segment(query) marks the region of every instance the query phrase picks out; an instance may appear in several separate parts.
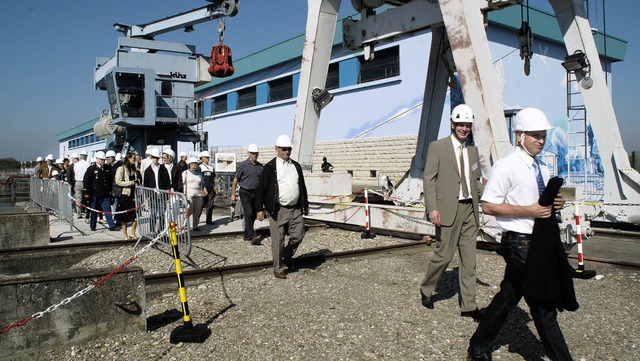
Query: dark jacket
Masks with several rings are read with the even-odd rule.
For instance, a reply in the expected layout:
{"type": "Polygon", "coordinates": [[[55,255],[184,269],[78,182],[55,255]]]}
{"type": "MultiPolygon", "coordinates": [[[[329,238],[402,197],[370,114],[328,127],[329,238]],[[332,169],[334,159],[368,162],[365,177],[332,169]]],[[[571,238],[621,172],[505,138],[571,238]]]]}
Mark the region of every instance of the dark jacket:
{"type": "MultiPolygon", "coordinates": [[[[266,211],[275,220],[280,207],[278,200],[279,193],[278,189],[276,169],[276,157],[264,165],[262,175],[255,196],[255,202],[256,212],[266,211]]],[[[297,171],[298,175],[298,183],[300,195],[296,206],[304,212],[309,206],[307,191],[302,171],[300,164],[295,161],[291,160],[297,171]]]]}
{"type": "MultiPolygon", "coordinates": [[[[577,302],[572,276],[572,269],[568,262],[566,254],[560,238],[559,226],[554,214],[546,219],[536,218],[534,224],[526,264],[525,280],[523,284],[523,295],[535,300],[552,303],[561,311],[565,309],[571,311],[577,310],[579,306],[577,302]]],[[[553,177],[548,183],[538,203],[543,206],[552,205],[562,184],[562,178],[553,177]]]]}
{"type": "Polygon", "coordinates": [[[164,166],[160,165],[158,172],[158,185],[156,185],[155,175],[151,165],[146,168],[143,179],[144,179],[143,186],[149,188],[157,188],[161,190],[168,190],[172,187],[171,182],[168,171],[164,166]]]}
{"type": "Polygon", "coordinates": [[[182,175],[182,174],[185,170],[189,169],[188,165],[184,160],[180,159],[180,161],[178,161],[177,165],[179,172],[178,174],[182,175]]]}
{"type": "Polygon", "coordinates": [[[175,163],[170,171],[168,170],[164,164],[161,166],[166,169],[167,169],[168,173],[170,173],[171,184],[171,188],[176,192],[182,192],[182,173],[179,168],[175,163]]]}
{"type": "Polygon", "coordinates": [[[85,191],[89,196],[104,197],[111,197],[113,178],[113,168],[105,163],[101,169],[96,165],[89,166],[83,178],[83,184],[85,191]]]}

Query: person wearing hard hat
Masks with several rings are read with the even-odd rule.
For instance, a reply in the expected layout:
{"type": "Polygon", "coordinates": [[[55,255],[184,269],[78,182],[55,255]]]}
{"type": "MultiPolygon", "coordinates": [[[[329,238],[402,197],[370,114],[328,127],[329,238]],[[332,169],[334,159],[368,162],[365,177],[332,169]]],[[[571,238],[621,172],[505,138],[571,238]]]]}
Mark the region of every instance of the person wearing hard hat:
{"type": "Polygon", "coordinates": [[[149,146],[147,146],[145,153],[145,158],[139,161],[140,165],[140,171],[143,177],[143,182],[144,180],[146,170],[148,167],[152,162],[152,158],[150,153],[153,148],[149,146]]]}
{"type": "Polygon", "coordinates": [[[167,171],[169,175],[172,190],[178,192],[182,192],[181,187],[181,179],[178,167],[174,163],[175,154],[173,150],[169,148],[163,150],[162,155],[162,159],[163,163],[162,165],[167,171]]]}
{"type": "Polygon", "coordinates": [[[54,158],[52,154],[48,154],[45,158],[45,163],[42,164],[36,174],[36,177],[43,179],[48,179],[52,170],[53,169],[57,168],[54,163],[54,158]]]}
{"type": "Polygon", "coordinates": [[[60,172],[59,174],[58,170],[54,169],[51,173],[50,179],[59,180],[60,180],[60,172]]]}
{"type": "Polygon", "coordinates": [[[259,183],[263,169],[263,165],[257,161],[259,154],[258,147],[254,144],[250,144],[247,149],[248,158],[242,162],[238,163],[232,184],[232,188],[230,200],[233,206],[236,202],[236,194],[237,186],[240,185],[239,194],[241,204],[243,208],[244,222],[244,240],[250,242],[254,245],[260,245],[261,238],[254,229],[254,222],[256,218],[256,213],[254,205],[255,193],[259,183]]]}
{"type": "Polygon", "coordinates": [[[264,165],[263,171],[255,195],[256,218],[261,221],[268,215],[271,238],[271,245],[274,267],[274,277],[285,280],[287,272],[295,271],[295,265],[293,261],[293,257],[305,234],[305,226],[303,216],[309,213],[309,205],[305,182],[300,164],[290,158],[292,147],[290,138],[284,134],[277,137],[275,144],[277,156],[264,165]],[[289,236],[288,241],[285,245],[285,236],[288,232],[289,236]]]}
{"type": "MultiPolygon", "coordinates": [[[[536,157],[542,150],[546,141],[547,131],[552,128],[546,116],[541,110],[534,108],[524,108],[516,114],[513,126],[517,142],[517,148],[514,152],[496,162],[490,172],[481,200],[484,214],[493,215],[503,232],[501,239],[502,254],[506,262],[505,274],[500,286],[500,290],[493,298],[470,341],[468,352],[472,360],[490,360],[493,342],[507,319],[508,313],[517,306],[522,297],[526,268],[539,266],[528,263],[528,251],[535,218],[552,217],[553,207],[540,206],[538,200],[549,178],[548,167],[536,157]]],[[[546,302],[524,296],[547,356],[553,360],[573,360],[557,321],[556,302],[546,302]]],[[[555,206],[559,209],[565,201],[559,196],[555,201],[555,206]]]]}
{"type": "Polygon", "coordinates": [[[215,178],[216,176],[214,167],[210,163],[211,155],[209,151],[201,151],[200,156],[201,163],[199,166],[201,172],[204,180],[204,185],[207,190],[207,193],[204,200],[206,209],[206,224],[210,225],[214,224],[212,218],[214,206],[214,201],[216,193],[216,189],[215,178]]]}
{"type": "Polygon", "coordinates": [[[62,158],[58,158],[55,162],[56,170],[58,171],[58,175],[56,179],[64,181],[66,178],[66,173],[65,164],[64,166],[65,160],[62,158]]]}
{"type": "Polygon", "coordinates": [[[160,165],[159,161],[161,157],[160,150],[157,148],[153,148],[149,150],[148,154],[151,160],[151,164],[147,167],[143,176],[143,186],[149,188],[155,188],[161,190],[169,190],[171,187],[171,182],[169,174],[166,168],[160,165]]]}
{"type": "Polygon", "coordinates": [[[451,135],[430,143],[428,150],[423,184],[425,201],[428,218],[436,227],[437,247],[427,266],[427,270],[420,289],[422,305],[428,309],[434,309],[433,294],[439,279],[447,268],[457,250],[460,258],[459,275],[461,316],[479,320],[482,316],[476,301],[476,242],[479,226],[479,199],[482,189],[478,148],[467,143],[471,134],[474,117],[472,109],[467,104],[459,104],[453,109],[450,119],[451,135]]]}
{"type": "MultiPolygon", "coordinates": [[[[103,212],[110,231],[118,231],[119,229],[115,224],[112,217],[111,212],[112,183],[114,178],[112,174],[112,168],[105,164],[106,160],[106,155],[102,150],[95,153],[96,164],[89,166],[84,175],[83,184],[85,192],[85,196],[91,200],[91,209],[98,210],[103,212]]],[[[98,212],[92,211],[90,217],[90,230],[96,231],[98,212]]]]}
{"type": "MultiPolygon", "coordinates": [[[[108,150],[106,153],[106,164],[109,165],[113,167],[115,160],[116,155],[115,151],[111,150],[108,150]]],[[[114,172],[116,168],[113,168],[114,172]]]]}
{"type": "Polygon", "coordinates": [[[180,152],[179,155],[180,159],[177,164],[179,172],[179,174],[181,174],[186,170],[190,167],[189,166],[187,162],[188,158],[188,156],[187,152],[180,152]]]}
{"type": "Polygon", "coordinates": [[[89,161],[87,160],[88,154],[86,150],[82,150],[79,155],[79,158],[77,162],[73,164],[74,194],[74,198],[76,201],[76,211],[78,219],[83,218],[83,213],[86,213],[87,219],[85,220],[88,224],[89,218],[89,211],[82,206],[89,206],[88,198],[84,196],[84,185],[83,181],[87,170],[90,165],[89,161]]]}
{"type": "Polygon", "coordinates": [[[39,156],[36,158],[35,165],[33,168],[33,175],[37,177],[37,175],[43,162],[43,157],[39,156]]]}
{"type": "Polygon", "coordinates": [[[204,180],[199,167],[199,160],[195,157],[191,157],[188,161],[189,169],[184,171],[181,175],[181,182],[183,189],[183,191],[189,203],[190,207],[188,213],[192,215],[192,220],[191,224],[193,232],[202,230],[198,226],[204,203],[203,197],[206,197],[207,191],[204,185],[204,180]]]}

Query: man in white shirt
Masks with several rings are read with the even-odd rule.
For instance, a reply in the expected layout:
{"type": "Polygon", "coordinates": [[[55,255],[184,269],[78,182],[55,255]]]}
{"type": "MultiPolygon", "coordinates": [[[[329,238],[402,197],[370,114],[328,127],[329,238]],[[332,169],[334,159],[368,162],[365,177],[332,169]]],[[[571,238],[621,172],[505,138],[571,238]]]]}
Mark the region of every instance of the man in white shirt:
{"type": "Polygon", "coordinates": [[[256,218],[261,221],[268,215],[269,219],[274,267],[274,277],[285,280],[287,270],[290,272],[295,271],[293,257],[305,234],[303,214],[308,214],[309,206],[306,187],[301,166],[289,157],[292,149],[291,139],[286,135],[280,135],[276,140],[275,148],[277,156],[264,165],[262,174],[255,195],[256,218]],[[289,239],[285,246],[285,235],[288,226],[289,239]]]}
{"type": "Polygon", "coordinates": [[[82,218],[83,210],[81,204],[86,201],[84,200],[83,193],[84,185],[83,180],[86,172],[90,165],[90,164],[87,160],[88,154],[86,150],[82,150],[80,153],[80,157],[78,161],[73,165],[74,183],[75,190],[74,197],[76,201],[76,211],[80,220],[82,218]]]}
{"type": "MultiPolygon", "coordinates": [[[[535,218],[549,218],[552,213],[552,207],[538,205],[538,200],[549,178],[549,172],[545,164],[536,158],[545,145],[547,130],[552,128],[545,114],[540,110],[533,108],[525,108],[516,115],[513,126],[518,144],[516,151],[495,163],[491,171],[481,200],[484,213],[495,216],[499,226],[503,229],[502,244],[502,254],[506,262],[505,274],[498,293],[493,298],[470,341],[468,352],[470,360],[490,360],[493,341],[506,321],[509,312],[516,307],[523,296],[523,285],[529,247],[535,218]]],[[[525,296],[525,300],[529,306],[531,315],[547,355],[552,360],[572,360],[571,356],[557,321],[557,312],[555,304],[532,299],[525,296]]],[[[556,198],[555,205],[558,210],[564,203],[563,198],[556,198]]]]}

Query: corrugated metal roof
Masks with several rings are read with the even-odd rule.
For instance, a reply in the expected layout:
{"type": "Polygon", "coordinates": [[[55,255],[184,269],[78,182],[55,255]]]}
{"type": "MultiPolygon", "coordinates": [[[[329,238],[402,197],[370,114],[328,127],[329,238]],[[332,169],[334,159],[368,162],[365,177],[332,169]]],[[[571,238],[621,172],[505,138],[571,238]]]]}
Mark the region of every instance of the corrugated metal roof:
{"type": "Polygon", "coordinates": [[[96,117],[71,129],[61,133],[57,134],[57,140],[62,141],[67,138],[74,137],[78,135],[86,132],[90,130],[92,131],[95,124],[99,119],[99,117],[96,117]]]}

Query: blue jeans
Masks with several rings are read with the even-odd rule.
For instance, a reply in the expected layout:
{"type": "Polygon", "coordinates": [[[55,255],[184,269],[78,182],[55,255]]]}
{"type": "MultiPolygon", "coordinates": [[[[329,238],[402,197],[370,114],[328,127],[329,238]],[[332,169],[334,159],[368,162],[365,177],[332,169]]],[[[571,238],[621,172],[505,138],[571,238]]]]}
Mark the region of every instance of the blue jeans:
{"type": "MultiPolygon", "coordinates": [[[[110,202],[111,196],[92,196],[91,208],[98,210],[101,210],[108,213],[104,214],[109,228],[115,227],[115,225],[111,213],[111,206],[110,202]]],[[[93,231],[96,227],[97,221],[97,216],[98,216],[97,212],[91,212],[90,223],[90,227],[93,231]]]]}

